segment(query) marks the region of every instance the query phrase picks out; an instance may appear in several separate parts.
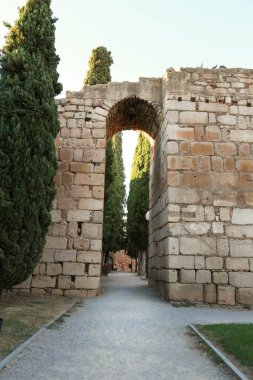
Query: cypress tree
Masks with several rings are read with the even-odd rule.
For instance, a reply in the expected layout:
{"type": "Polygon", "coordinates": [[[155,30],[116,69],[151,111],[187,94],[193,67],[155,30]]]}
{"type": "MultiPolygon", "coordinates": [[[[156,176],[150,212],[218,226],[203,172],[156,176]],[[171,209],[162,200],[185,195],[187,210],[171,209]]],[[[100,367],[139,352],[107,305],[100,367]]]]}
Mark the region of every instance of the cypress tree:
{"type": "Polygon", "coordinates": [[[138,140],[133,159],[129,194],[127,202],[127,208],[128,212],[127,217],[127,233],[129,250],[129,254],[136,256],[136,252],[140,250],[147,250],[148,244],[148,222],[145,217],[147,212],[149,209],[149,181],[150,159],[150,145],[147,139],[141,134],[138,135],[138,140]]]}
{"type": "Polygon", "coordinates": [[[56,172],[56,162],[54,140],[59,130],[56,105],[53,97],[61,92],[61,86],[58,81],[57,67],[59,59],[55,51],[55,23],[50,6],[51,0],[28,0],[25,6],[19,10],[19,17],[12,27],[8,25],[9,30],[6,40],[6,44],[1,52],[0,62],[0,196],[0,290],[16,285],[26,279],[33,271],[38,261],[45,242],[45,237],[51,221],[50,212],[55,193],[54,177],[56,172]]]}
{"type": "Polygon", "coordinates": [[[110,68],[111,64],[113,64],[113,59],[111,56],[111,52],[106,49],[105,47],[101,46],[98,47],[92,50],[91,56],[89,62],[89,69],[87,73],[84,81],[84,85],[106,84],[111,81],[110,68]]]}

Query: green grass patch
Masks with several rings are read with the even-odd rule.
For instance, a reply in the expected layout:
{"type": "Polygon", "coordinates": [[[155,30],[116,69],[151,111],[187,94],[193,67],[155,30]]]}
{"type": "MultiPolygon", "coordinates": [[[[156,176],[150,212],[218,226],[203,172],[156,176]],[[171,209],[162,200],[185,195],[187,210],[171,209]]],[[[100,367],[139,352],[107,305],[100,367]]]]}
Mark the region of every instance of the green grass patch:
{"type": "Polygon", "coordinates": [[[242,366],[246,366],[253,370],[253,324],[233,324],[226,324],[204,325],[197,325],[197,328],[210,340],[215,344],[217,344],[222,350],[236,358],[242,366]]]}
{"type": "Polygon", "coordinates": [[[0,334],[0,360],[1,360],[42,327],[67,309],[75,300],[73,298],[65,297],[56,297],[52,296],[44,297],[18,296],[14,296],[7,299],[2,299],[0,302],[0,317],[4,319],[2,330],[0,334]]]}

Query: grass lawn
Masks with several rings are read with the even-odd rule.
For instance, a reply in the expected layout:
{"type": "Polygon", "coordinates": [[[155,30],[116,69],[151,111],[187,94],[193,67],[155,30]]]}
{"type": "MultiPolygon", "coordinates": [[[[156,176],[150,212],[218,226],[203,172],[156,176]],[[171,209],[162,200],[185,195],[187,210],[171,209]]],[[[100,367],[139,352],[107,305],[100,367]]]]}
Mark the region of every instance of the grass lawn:
{"type": "Polygon", "coordinates": [[[24,341],[51,320],[59,315],[60,313],[65,311],[69,306],[75,302],[75,299],[66,297],[54,297],[52,296],[44,297],[18,296],[14,296],[7,299],[2,299],[0,302],[0,317],[4,319],[2,330],[0,337],[0,361],[24,341]]]}
{"type": "Polygon", "coordinates": [[[230,359],[233,363],[233,358],[235,358],[235,364],[241,367],[242,371],[246,369],[248,376],[249,374],[251,379],[253,375],[253,324],[230,324],[225,324],[203,325],[197,325],[197,328],[211,341],[224,352],[224,354],[231,358],[230,359]]]}

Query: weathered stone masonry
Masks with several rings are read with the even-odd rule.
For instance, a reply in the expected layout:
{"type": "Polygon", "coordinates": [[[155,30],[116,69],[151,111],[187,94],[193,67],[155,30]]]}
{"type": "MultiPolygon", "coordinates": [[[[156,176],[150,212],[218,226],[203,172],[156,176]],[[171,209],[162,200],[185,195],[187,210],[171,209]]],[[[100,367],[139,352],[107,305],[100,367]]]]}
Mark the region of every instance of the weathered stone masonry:
{"type": "Polygon", "coordinates": [[[99,294],[101,253],[106,138],[121,130],[132,129],[145,130],[155,141],[153,160],[151,165],[150,196],[149,277],[149,284],[155,287],[168,299],[174,301],[184,300],[224,304],[253,303],[253,162],[252,153],[253,131],[253,70],[233,69],[210,70],[185,68],[177,72],[172,69],[167,70],[163,80],[143,78],[137,83],[123,82],[84,88],[82,92],[74,93],[68,92],[66,98],[58,101],[58,106],[61,129],[60,136],[55,140],[58,157],[58,172],[56,180],[58,190],[52,213],[53,220],[42,257],[32,277],[16,289],[35,293],[45,293],[91,296],[99,294]]]}

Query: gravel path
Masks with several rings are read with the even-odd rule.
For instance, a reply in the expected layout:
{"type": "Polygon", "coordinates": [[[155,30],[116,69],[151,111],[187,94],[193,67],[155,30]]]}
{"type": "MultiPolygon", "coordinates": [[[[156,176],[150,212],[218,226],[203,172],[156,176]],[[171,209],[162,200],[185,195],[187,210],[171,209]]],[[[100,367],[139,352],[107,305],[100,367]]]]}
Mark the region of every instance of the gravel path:
{"type": "Polygon", "coordinates": [[[13,361],[11,365],[0,373],[0,379],[9,380],[51,379],[56,380],[62,379],[71,380],[95,380],[99,379],[108,380],[158,380],[162,379],[177,380],[213,380],[218,379],[225,380],[232,379],[231,375],[215,364],[200,351],[193,348],[195,340],[189,336],[187,327],[188,323],[237,322],[253,322],[253,311],[235,311],[223,308],[209,307],[175,308],[158,296],[153,289],[147,288],[147,282],[140,279],[135,274],[119,273],[114,273],[103,279],[103,291],[100,298],[84,300],[84,304],[56,330],[52,329],[47,330],[41,335],[13,361]]]}

